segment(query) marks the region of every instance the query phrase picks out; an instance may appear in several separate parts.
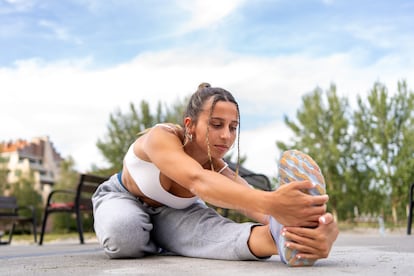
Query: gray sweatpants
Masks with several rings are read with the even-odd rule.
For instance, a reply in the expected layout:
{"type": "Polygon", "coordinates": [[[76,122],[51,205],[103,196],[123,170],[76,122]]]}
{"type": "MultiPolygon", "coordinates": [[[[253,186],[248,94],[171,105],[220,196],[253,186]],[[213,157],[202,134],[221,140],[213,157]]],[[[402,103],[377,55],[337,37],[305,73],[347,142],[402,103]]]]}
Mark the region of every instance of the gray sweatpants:
{"type": "Polygon", "coordinates": [[[161,249],[183,256],[229,260],[258,260],[249,249],[247,243],[254,223],[237,223],[223,217],[200,201],[184,209],[175,209],[167,207],[151,207],[139,200],[127,191],[119,182],[117,176],[113,175],[109,180],[99,186],[92,198],[94,209],[94,228],[99,241],[109,258],[138,258],[147,255],[159,253],[161,249]]]}

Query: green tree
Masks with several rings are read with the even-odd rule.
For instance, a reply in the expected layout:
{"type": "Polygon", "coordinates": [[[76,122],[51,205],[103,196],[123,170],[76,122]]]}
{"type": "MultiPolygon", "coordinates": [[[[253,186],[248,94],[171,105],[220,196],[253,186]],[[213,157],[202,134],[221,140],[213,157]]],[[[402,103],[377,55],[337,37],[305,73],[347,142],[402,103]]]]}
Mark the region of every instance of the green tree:
{"type": "Polygon", "coordinates": [[[130,113],[124,114],[118,109],[114,114],[110,114],[110,118],[108,126],[108,131],[106,137],[103,139],[98,139],[97,146],[100,151],[110,166],[108,169],[108,175],[120,170],[122,166],[123,157],[129,146],[136,138],[138,133],[151,126],[155,121],[153,116],[149,112],[149,106],[147,102],[143,101],[141,103],[141,114],[139,114],[134,104],[131,102],[129,112],[130,113]]]}
{"type": "Polygon", "coordinates": [[[130,111],[125,114],[118,110],[114,114],[110,114],[110,118],[108,126],[108,132],[103,139],[98,139],[97,144],[98,149],[109,164],[109,168],[100,168],[95,165],[92,170],[102,175],[109,175],[121,170],[124,156],[132,142],[136,139],[138,134],[146,129],[152,127],[155,123],[167,122],[179,124],[182,124],[182,118],[186,100],[182,101],[176,101],[170,108],[165,105],[162,105],[160,101],[157,106],[157,110],[155,114],[151,113],[149,103],[142,99],[138,110],[133,103],[130,103],[129,110],[130,111]]]}
{"type": "Polygon", "coordinates": [[[414,152],[413,123],[414,123],[414,94],[407,89],[407,83],[404,81],[398,83],[398,92],[393,96],[389,96],[387,88],[382,83],[375,83],[365,102],[358,96],[358,105],[359,109],[354,113],[355,127],[355,140],[360,142],[355,144],[356,150],[355,149],[356,158],[362,161],[364,165],[358,167],[362,172],[366,173],[371,177],[366,180],[370,188],[370,207],[382,212],[379,208],[391,210],[392,219],[394,223],[398,223],[398,214],[403,214],[407,195],[409,182],[414,175],[412,171],[414,152]]]}
{"type": "Polygon", "coordinates": [[[168,122],[183,125],[183,117],[188,100],[189,102],[190,96],[187,96],[181,100],[177,99],[171,106],[164,104],[164,109],[161,109],[161,103],[159,103],[159,109],[157,113],[158,114],[162,114],[164,115],[162,117],[158,118],[158,122],[168,122]],[[163,114],[163,110],[165,110],[165,114],[163,114]]]}
{"type": "Polygon", "coordinates": [[[289,145],[280,141],[276,142],[278,148],[283,151],[288,149],[295,148],[300,150],[312,156],[319,165],[324,175],[330,198],[329,204],[335,217],[338,217],[338,212],[342,210],[341,200],[347,193],[347,182],[346,173],[348,166],[348,159],[346,158],[350,143],[350,137],[347,132],[350,119],[348,112],[348,103],[347,99],[338,97],[336,90],[336,86],[332,84],[326,94],[324,99],[323,92],[320,88],[316,88],[312,93],[306,95],[302,98],[303,102],[303,106],[296,114],[297,120],[294,121],[285,116],[284,120],[286,124],[293,132],[294,136],[289,145]]]}
{"type": "Polygon", "coordinates": [[[57,189],[75,189],[77,185],[79,177],[79,175],[75,168],[75,162],[72,156],[69,156],[63,160],[60,165],[60,170],[59,177],[56,182],[55,187],[57,189]]]}
{"type": "MultiPolygon", "coordinates": [[[[8,173],[9,171],[7,167],[8,161],[8,159],[0,155],[0,195],[3,195],[4,193],[9,187],[7,179],[8,173]]],[[[1,147],[2,147],[0,143],[0,153],[1,153],[2,152],[1,147]]]]}

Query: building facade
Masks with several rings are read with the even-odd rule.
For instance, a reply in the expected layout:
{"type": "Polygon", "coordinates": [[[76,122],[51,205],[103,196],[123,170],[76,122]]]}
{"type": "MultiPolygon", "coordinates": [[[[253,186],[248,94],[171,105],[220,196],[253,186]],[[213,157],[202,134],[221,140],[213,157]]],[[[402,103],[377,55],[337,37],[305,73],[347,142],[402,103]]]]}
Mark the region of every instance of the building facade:
{"type": "MultiPolygon", "coordinates": [[[[10,184],[16,183],[21,176],[33,173],[34,179],[34,189],[38,191],[42,196],[44,201],[59,177],[60,169],[60,163],[64,160],[56,150],[48,136],[34,138],[30,141],[23,140],[19,140],[7,142],[2,142],[0,145],[0,153],[3,160],[5,160],[2,165],[6,167],[7,171],[7,182],[10,184]]],[[[9,192],[7,191],[1,191],[2,194],[9,192]]]]}

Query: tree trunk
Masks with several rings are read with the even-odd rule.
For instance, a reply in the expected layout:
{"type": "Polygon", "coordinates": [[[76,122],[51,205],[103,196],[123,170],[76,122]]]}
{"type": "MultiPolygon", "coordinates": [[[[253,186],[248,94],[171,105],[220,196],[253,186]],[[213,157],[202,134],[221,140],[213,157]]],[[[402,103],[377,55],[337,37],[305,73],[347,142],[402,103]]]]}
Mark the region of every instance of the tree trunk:
{"type": "Polygon", "coordinates": [[[398,221],[397,210],[397,208],[395,204],[393,204],[392,207],[392,216],[394,225],[397,225],[398,221]]]}

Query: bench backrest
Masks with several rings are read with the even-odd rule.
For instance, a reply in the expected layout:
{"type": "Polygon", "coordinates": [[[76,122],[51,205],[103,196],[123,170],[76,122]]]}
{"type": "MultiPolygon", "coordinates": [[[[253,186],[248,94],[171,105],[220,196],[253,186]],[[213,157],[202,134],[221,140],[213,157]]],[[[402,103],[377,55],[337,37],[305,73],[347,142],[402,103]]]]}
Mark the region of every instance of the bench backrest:
{"type": "MultiPolygon", "coordinates": [[[[242,166],[239,166],[239,175],[245,179],[249,184],[256,188],[266,191],[271,191],[272,187],[271,183],[269,179],[266,175],[262,174],[258,174],[253,172],[242,166]]],[[[235,172],[237,168],[237,164],[228,160],[226,160],[230,168],[235,172]]]]}
{"type": "Polygon", "coordinates": [[[76,196],[75,201],[75,206],[79,206],[80,209],[87,210],[91,210],[92,208],[92,203],[91,199],[93,194],[96,190],[100,184],[101,184],[109,178],[107,178],[94,175],[85,174],[81,174],[77,188],[76,196]]]}
{"type": "Polygon", "coordinates": [[[17,214],[17,207],[18,209],[17,201],[16,197],[10,196],[0,196],[0,217],[4,216],[5,217],[12,216],[16,216],[17,214]]]}
{"type": "Polygon", "coordinates": [[[242,177],[249,183],[256,188],[266,191],[271,191],[272,189],[270,181],[268,177],[263,174],[258,174],[252,173],[250,174],[240,174],[241,178],[242,177]]]}

